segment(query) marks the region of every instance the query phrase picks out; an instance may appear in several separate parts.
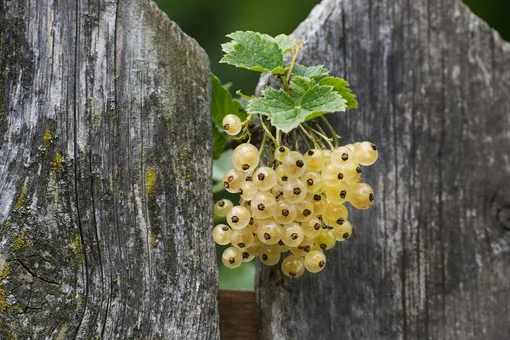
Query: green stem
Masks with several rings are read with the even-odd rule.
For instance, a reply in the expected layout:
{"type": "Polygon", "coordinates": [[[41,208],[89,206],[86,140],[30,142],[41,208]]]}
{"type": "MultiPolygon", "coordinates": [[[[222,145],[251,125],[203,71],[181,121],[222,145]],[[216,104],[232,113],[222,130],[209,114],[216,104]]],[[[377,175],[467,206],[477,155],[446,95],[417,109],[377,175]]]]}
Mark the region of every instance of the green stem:
{"type": "Polygon", "coordinates": [[[320,132],[310,127],[307,128],[314,133],[327,143],[331,150],[335,149],[329,138],[320,132]]]}
{"type": "Polygon", "coordinates": [[[275,145],[278,143],[271,133],[263,121],[263,117],[260,115],[259,114],[259,118],[261,125],[265,131],[265,132],[270,138],[274,144],[275,145]]]}
{"type": "Polygon", "coordinates": [[[308,131],[301,125],[299,125],[299,126],[301,130],[309,139],[314,145],[317,149],[318,147],[318,145],[314,137],[308,133],[308,131]]]}
{"type": "Polygon", "coordinates": [[[265,132],[264,134],[259,151],[259,155],[262,160],[263,153],[264,155],[264,150],[267,138],[267,134],[265,132]]]}
{"type": "Polygon", "coordinates": [[[320,117],[322,121],[325,125],[332,135],[333,140],[335,147],[337,147],[339,146],[338,139],[337,135],[333,128],[329,122],[324,116],[320,116],[320,117]]]}
{"type": "Polygon", "coordinates": [[[309,148],[307,149],[312,149],[311,145],[308,142],[305,134],[300,130],[300,132],[299,130],[301,137],[302,135],[303,140],[307,146],[309,148]]]}

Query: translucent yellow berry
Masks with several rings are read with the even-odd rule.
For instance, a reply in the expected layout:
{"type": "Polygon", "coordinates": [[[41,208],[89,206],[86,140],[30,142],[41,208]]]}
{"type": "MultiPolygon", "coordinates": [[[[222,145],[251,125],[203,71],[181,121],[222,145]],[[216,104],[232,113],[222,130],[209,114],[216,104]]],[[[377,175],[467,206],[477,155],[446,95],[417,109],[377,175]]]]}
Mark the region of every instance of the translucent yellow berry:
{"type": "Polygon", "coordinates": [[[376,162],[378,155],[378,151],[376,145],[370,142],[364,141],[355,146],[355,151],[354,151],[357,162],[361,165],[365,166],[369,166],[376,162]]]}
{"type": "Polygon", "coordinates": [[[303,157],[300,152],[294,151],[290,151],[284,158],[282,163],[284,171],[292,176],[299,177],[306,172],[306,168],[303,157]]]}
{"type": "Polygon", "coordinates": [[[296,278],[300,276],[304,273],[305,269],[304,265],[304,261],[303,257],[298,256],[294,255],[288,255],[282,262],[281,269],[284,274],[285,275],[291,278],[296,278]]]}
{"type": "Polygon", "coordinates": [[[251,201],[258,191],[253,182],[249,181],[245,181],[243,182],[242,182],[238,192],[243,199],[247,201],[251,201]]]}
{"type": "Polygon", "coordinates": [[[335,236],[336,240],[341,242],[346,240],[352,235],[353,231],[353,230],[352,226],[350,222],[346,220],[340,226],[339,224],[335,225],[332,231],[335,236]]]}
{"type": "Polygon", "coordinates": [[[259,167],[254,173],[252,179],[253,183],[258,190],[265,190],[263,191],[269,190],[275,186],[277,182],[277,176],[276,172],[272,168],[266,167],[259,167]]]}
{"type": "Polygon", "coordinates": [[[242,228],[244,229],[236,230],[232,230],[232,231],[230,235],[230,242],[234,246],[241,249],[246,249],[252,245],[254,241],[254,237],[252,232],[247,228],[242,228]]]}
{"type": "Polygon", "coordinates": [[[313,218],[314,211],[314,207],[312,201],[305,199],[300,202],[296,203],[295,205],[297,212],[297,214],[295,220],[299,222],[304,222],[309,220],[313,218]]]}
{"type": "Polygon", "coordinates": [[[373,203],[375,198],[373,190],[371,186],[366,183],[356,183],[351,186],[349,196],[349,201],[355,208],[363,210],[368,209],[373,203]]]}
{"type": "Polygon", "coordinates": [[[313,217],[313,218],[301,224],[305,237],[314,239],[315,238],[319,235],[322,229],[322,224],[321,220],[316,217],[313,217]]]}
{"type": "Polygon", "coordinates": [[[233,193],[237,193],[241,185],[244,180],[244,174],[242,171],[235,169],[231,169],[227,171],[226,171],[223,176],[223,183],[224,187],[228,192],[233,193]]]}
{"type": "Polygon", "coordinates": [[[276,208],[276,200],[274,196],[270,192],[264,191],[259,191],[252,199],[250,203],[252,214],[254,218],[261,219],[266,219],[271,217],[275,214],[276,208]]]}
{"type": "Polygon", "coordinates": [[[317,273],[323,270],[326,264],[326,259],[325,255],[321,252],[317,250],[311,250],[306,256],[304,261],[304,265],[306,269],[306,270],[312,273],[317,273]]]}
{"type": "Polygon", "coordinates": [[[289,224],[293,222],[295,220],[297,213],[295,206],[284,199],[280,200],[276,203],[276,210],[273,216],[274,220],[278,223],[281,224],[289,224]]]}
{"type": "Polygon", "coordinates": [[[306,172],[300,179],[306,184],[307,188],[307,192],[312,194],[320,192],[323,186],[322,176],[318,173],[314,172],[306,172]]]}
{"type": "Polygon", "coordinates": [[[299,224],[295,223],[291,223],[293,224],[284,225],[283,228],[283,232],[282,239],[283,243],[290,247],[296,247],[300,245],[304,238],[304,232],[302,228],[299,224]]]}
{"type": "Polygon", "coordinates": [[[336,242],[336,238],[334,233],[331,230],[323,229],[319,235],[320,236],[316,237],[314,241],[316,245],[317,245],[323,250],[328,250],[335,246],[336,242]]]}
{"type": "Polygon", "coordinates": [[[230,243],[230,240],[231,228],[224,224],[218,224],[213,230],[212,235],[213,239],[217,244],[222,245],[226,245],[230,243]]]}
{"type": "Polygon", "coordinates": [[[222,199],[215,203],[214,208],[214,214],[220,217],[222,217],[226,216],[229,210],[233,207],[233,203],[230,200],[226,199],[222,199]]]}
{"type": "Polygon", "coordinates": [[[325,192],[326,196],[331,203],[336,204],[341,204],[345,202],[349,199],[350,188],[349,187],[345,181],[342,181],[339,183],[334,187],[327,187],[326,191],[325,192]]]}
{"type": "Polygon", "coordinates": [[[291,203],[298,203],[302,201],[306,197],[307,191],[306,185],[302,181],[298,179],[291,179],[286,182],[283,188],[283,197],[291,203]]]}
{"type": "Polygon", "coordinates": [[[259,222],[259,226],[257,232],[258,237],[261,242],[267,245],[272,245],[276,244],[281,240],[283,232],[282,227],[277,223],[273,220],[269,220],[265,221],[259,222]]]}
{"type": "Polygon", "coordinates": [[[281,256],[278,245],[274,245],[276,246],[263,246],[262,250],[261,251],[260,259],[262,263],[268,266],[271,266],[277,264],[280,260],[281,256]]]}
{"type": "Polygon", "coordinates": [[[340,146],[342,147],[335,148],[331,153],[330,158],[331,164],[335,165],[337,167],[343,168],[355,163],[355,154],[349,148],[345,146],[340,146]]]}
{"type": "Polygon", "coordinates": [[[312,149],[305,153],[303,158],[304,158],[307,171],[316,172],[321,172],[324,167],[326,163],[326,157],[324,153],[320,150],[318,149],[312,149]]]}
{"type": "Polygon", "coordinates": [[[259,152],[257,148],[251,144],[247,143],[243,143],[236,147],[232,153],[232,162],[235,168],[239,170],[246,171],[253,170],[258,166],[260,159],[259,152]]]}
{"type": "Polygon", "coordinates": [[[241,131],[242,127],[242,123],[239,117],[230,113],[223,118],[222,124],[224,129],[227,134],[232,135],[236,135],[241,131]]]}
{"type": "Polygon", "coordinates": [[[282,146],[280,146],[275,152],[275,159],[280,162],[283,162],[284,157],[291,151],[288,147],[282,146]]]}
{"type": "Polygon", "coordinates": [[[236,268],[240,266],[242,264],[243,260],[242,254],[241,250],[235,247],[230,247],[226,249],[225,250],[222,255],[222,263],[228,268],[236,268]]]}
{"type": "Polygon", "coordinates": [[[232,228],[233,229],[241,229],[247,226],[250,221],[250,213],[248,209],[242,206],[234,206],[227,214],[227,222],[232,228]]]}

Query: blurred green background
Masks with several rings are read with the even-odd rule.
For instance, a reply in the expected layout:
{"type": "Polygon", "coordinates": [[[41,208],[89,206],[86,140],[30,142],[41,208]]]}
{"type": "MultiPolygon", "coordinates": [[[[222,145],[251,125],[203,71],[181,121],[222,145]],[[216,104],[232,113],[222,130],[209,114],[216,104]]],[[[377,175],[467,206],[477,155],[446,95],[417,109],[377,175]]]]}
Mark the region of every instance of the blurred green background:
{"type": "MultiPolygon", "coordinates": [[[[213,73],[217,75],[223,83],[230,82],[234,83],[233,90],[241,89],[243,93],[249,94],[253,93],[260,74],[256,72],[251,72],[223,64],[218,63],[222,55],[221,44],[227,41],[226,34],[239,30],[243,31],[250,30],[265,33],[274,36],[282,33],[287,34],[291,33],[298,24],[305,19],[313,7],[318,4],[321,0],[259,0],[255,1],[207,0],[155,0],[162,10],[189,35],[196,39],[209,55],[213,73]]],[[[467,5],[479,16],[489,23],[489,25],[498,30],[503,38],[510,42],[510,22],[507,18],[510,13],[510,0],[463,0],[467,5]]],[[[229,289],[254,289],[255,260],[234,270],[226,269],[219,260],[220,288],[229,289]]],[[[221,180],[222,173],[232,167],[229,160],[229,154],[226,154],[214,162],[214,177],[216,181],[221,180]]],[[[214,194],[215,201],[225,197],[230,198],[236,205],[235,196],[222,191],[214,194]]],[[[218,259],[221,259],[221,253],[225,247],[218,247],[218,259]]],[[[220,218],[215,217],[215,223],[225,222],[220,218]]]]}

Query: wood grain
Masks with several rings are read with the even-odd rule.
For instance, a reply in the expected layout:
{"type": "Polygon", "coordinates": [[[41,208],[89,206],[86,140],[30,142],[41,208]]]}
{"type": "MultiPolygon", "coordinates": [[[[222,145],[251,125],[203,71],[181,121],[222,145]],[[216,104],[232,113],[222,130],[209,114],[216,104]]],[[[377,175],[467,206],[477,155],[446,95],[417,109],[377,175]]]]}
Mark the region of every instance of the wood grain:
{"type": "Polygon", "coordinates": [[[217,304],[217,273],[214,243],[208,235],[212,224],[210,90],[209,61],[205,52],[149,0],[0,0],[0,273],[0,338],[39,339],[218,339],[219,335],[217,304]]]}
{"type": "Polygon", "coordinates": [[[356,212],[351,208],[350,220],[356,229],[354,237],[330,250],[327,268],[319,275],[306,274],[298,280],[287,280],[277,268],[259,268],[257,283],[258,300],[261,310],[261,339],[480,339],[503,340],[510,336],[510,233],[509,229],[510,183],[510,46],[458,0],[324,0],[294,33],[295,37],[307,40],[300,61],[305,64],[324,64],[333,74],[347,78],[358,97],[360,106],[359,110],[330,116],[344,143],[365,140],[373,141],[379,146],[380,158],[376,164],[364,170],[364,179],[376,189],[376,204],[367,212],[356,212]]]}
{"type": "Polygon", "coordinates": [[[244,291],[219,289],[218,302],[220,317],[220,332],[222,340],[258,340],[259,317],[255,291],[244,291]]]}

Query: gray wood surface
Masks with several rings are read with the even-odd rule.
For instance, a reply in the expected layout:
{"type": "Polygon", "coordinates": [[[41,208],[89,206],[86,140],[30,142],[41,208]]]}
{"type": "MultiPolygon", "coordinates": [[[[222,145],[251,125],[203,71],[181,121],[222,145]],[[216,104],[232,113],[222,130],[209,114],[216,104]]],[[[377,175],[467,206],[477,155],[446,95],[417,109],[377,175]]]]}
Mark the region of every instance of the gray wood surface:
{"type": "Polygon", "coordinates": [[[212,219],[209,61],[204,51],[149,0],[0,0],[0,275],[0,338],[37,339],[218,339],[217,274],[214,243],[209,235],[212,219]]]}
{"type": "Polygon", "coordinates": [[[333,74],[347,78],[358,97],[360,109],[335,115],[333,120],[345,143],[370,139],[379,146],[380,158],[376,164],[364,170],[364,177],[376,190],[376,202],[370,210],[349,215],[355,229],[354,237],[330,250],[326,269],[318,275],[305,274],[302,278],[292,281],[283,277],[278,268],[259,268],[257,282],[258,301],[260,305],[261,339],[480,339],[503,340],[510,337],[510,46],[458,0],[324,0],[293,34],[307,40],[300,62],[307,64],[324,64],[333,74]]]}

